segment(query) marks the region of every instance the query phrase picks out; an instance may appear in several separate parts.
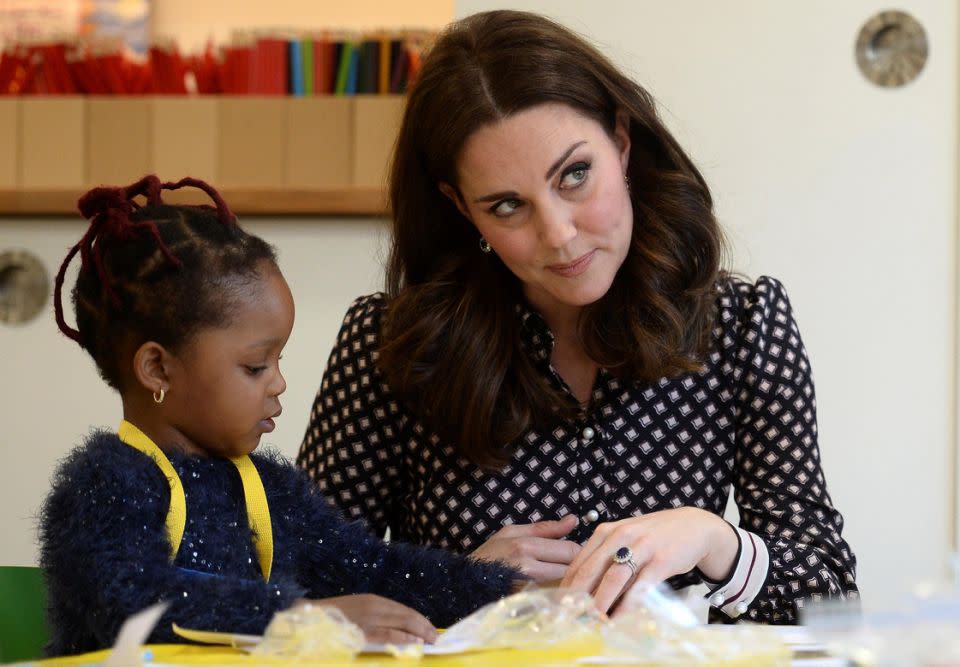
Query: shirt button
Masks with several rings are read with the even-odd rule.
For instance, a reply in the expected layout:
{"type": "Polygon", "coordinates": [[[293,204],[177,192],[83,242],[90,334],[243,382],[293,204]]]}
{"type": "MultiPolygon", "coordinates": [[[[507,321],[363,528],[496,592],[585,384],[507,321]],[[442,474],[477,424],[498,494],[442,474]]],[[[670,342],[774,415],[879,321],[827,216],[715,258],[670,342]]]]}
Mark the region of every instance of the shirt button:
{"type": "Polygon", "coordinates": [[[592,427],[588,426],[582,430],[582,436],[585,441],[589,441],[593,439],[595,435],[595,431],[592,427]]]}
{"type": "Polygon", "coordinates": [[[586,521],[591,523],[598,521],[600,517],[599,512],[595,509],[591,509],[586,513],[585,517],[586,521]]]}
{"type": "Polygon", "coordinates": [[[748,604],[744,601],[740,601],[735,607],[738,616],[746,613],[748,609],[748,604]]]}
{"type": "Polygon", "coordinates": [[[709,601],[712,606],[717,607],[722,607],[725,601],[725,596],[721,593],[717,593],[710,597],[709,601]]]}

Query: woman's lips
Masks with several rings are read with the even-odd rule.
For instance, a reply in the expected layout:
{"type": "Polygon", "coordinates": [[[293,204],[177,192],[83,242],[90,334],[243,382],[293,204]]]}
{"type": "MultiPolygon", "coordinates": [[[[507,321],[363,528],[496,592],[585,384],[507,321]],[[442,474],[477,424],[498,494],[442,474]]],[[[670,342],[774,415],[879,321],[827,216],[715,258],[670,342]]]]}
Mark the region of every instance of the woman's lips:
{"type": "Polygon", "coordinates": [[[564,277],[574,277],[583,273],[589,266],[595,254],[596,250],[592,250],[578,258],[572,262],[565,264],[556,264],[547,266],[547,269],[555,273],[564,277]]]}

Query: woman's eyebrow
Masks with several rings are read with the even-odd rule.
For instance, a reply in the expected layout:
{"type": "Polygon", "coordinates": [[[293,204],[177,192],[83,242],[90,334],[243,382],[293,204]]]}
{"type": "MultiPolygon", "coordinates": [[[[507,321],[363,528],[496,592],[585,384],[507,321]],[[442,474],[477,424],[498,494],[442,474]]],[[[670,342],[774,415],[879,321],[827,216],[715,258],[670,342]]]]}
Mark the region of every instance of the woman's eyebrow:
{"type": "MultiPolygon", "coordinates": [[[[571,145],[550,167],[545,176],[545,180],[549,181],[562,165],[577,148],[587,143],[584,139],[571,145]]],[[[515,198],[518,194],[514,191],[504,191],[490,194],[474,199],[474,203],[480,203],[497,201],[503,199],[515,198]]]]}
{"type": "Polygon", "coordinates": [[[557,171],[573,152],[575,150],[580,146],[588,142],[583,140],[573,144],[564,152],[562,156],[551,165],[545,176],[545,180],[550,180],[557,171]]]}

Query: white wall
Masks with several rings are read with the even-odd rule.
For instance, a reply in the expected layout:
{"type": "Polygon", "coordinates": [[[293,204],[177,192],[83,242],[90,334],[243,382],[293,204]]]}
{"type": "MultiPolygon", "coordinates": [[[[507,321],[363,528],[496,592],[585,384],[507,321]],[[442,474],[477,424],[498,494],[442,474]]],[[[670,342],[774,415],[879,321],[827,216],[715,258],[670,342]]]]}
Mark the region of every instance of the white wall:
{"type": "Polygon", "coordinates": [[[918,578],[944,575],[954,528],[954,318],[956,298],[957,58],[958,8],[955,0],[909,0],[897,3],[927,26],[932,55],[920,79],[902,90],[884,90],[867,83],[856,68],[852,49],[862,22],[890,5],[882,0],[670,0],[605,0],[586,4],[577,0],[456,0],[456,16],[499,7],[522,8],[549,14],[597,41],[603,50],[634,74],[661,102],[666,120],[704,172],[716,195],[717,211],[732,240],[732,266],[752,276],[773,274],[786,284],[812,361],[817,388],[822,453],[830,489],[848,524],[845,533],[859,557],[859,578],[867,607],[889,605],[918,578]]]}
{"type": "MultiPolygon", "coordinates": [[[[0,528],[3,536],[0,551],[0,565],[35,563],[36,549],[35,513],[48,489],[53,465],[94,426],[115,428],[121,416],[119,398],[100,381],[92,362],[76,344],[60,334],[56,326],[51,303],[36,320],[22,327],[0,326],[0,409],[4,424],[0,437],[0,528]]],[[[291,457],[295,456],[307,422],[310,406],[345,311],[354,298],[382,287],[381,259],[388,231],[385,223],[363,218],[339,220],[246,220],[242,225],[278,247],[280,264],[293,292],[297,310],[295,327],[281,363],[289,387],[282,399],[284,411],[275,431],[262,442],[276,447],[291,457]]],[[[40,257],[53,277],[69,247],[79,239],[86,227],[78,220],[0,220],[0,249],[26,248],[40,257]]]]}

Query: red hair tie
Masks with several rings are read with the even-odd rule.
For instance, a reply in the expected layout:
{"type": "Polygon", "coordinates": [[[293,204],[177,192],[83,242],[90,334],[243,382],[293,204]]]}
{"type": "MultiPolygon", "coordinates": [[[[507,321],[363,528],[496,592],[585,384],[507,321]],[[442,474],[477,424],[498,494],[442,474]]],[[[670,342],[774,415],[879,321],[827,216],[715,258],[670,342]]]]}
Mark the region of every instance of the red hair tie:
{"type": "Polygon", "coordinates": [[[78,201],[78,210],[91,223],[83,237],[70,249],[55,279],[54,301],[55,315],[58,326],[63,333],[77,343],[81,343],[79,331],[69,326],[64,319],[62,300],[62,288],[67,268],[78,251],[81,255],[81,271],[88,271],[92,264],[96,269],[105,292],[117,308],[121,304],[107,273],[100,246],[101,239],[109,237],[125,240],[133,239],[145,230],[151,234],[158,248],[171,265],[178,268],[182,265],[161,239],[156,223],[152,220],[132,221],[132,215],[142,207],[134,197],[145,196],[148,206],[162,206],[161,190],[175,190],[185,187],[195,187],[206,193],[214,203],[215,207],[205,206],[195,207],[206,209],[215,208],[219,221],[227,226],[236,224],[236,219],[218,192],[204,181],[188,177],[176,182],[162,183],[156,175],[149,175],[126,187],[98,187],[87,192],[78,201]]]}

